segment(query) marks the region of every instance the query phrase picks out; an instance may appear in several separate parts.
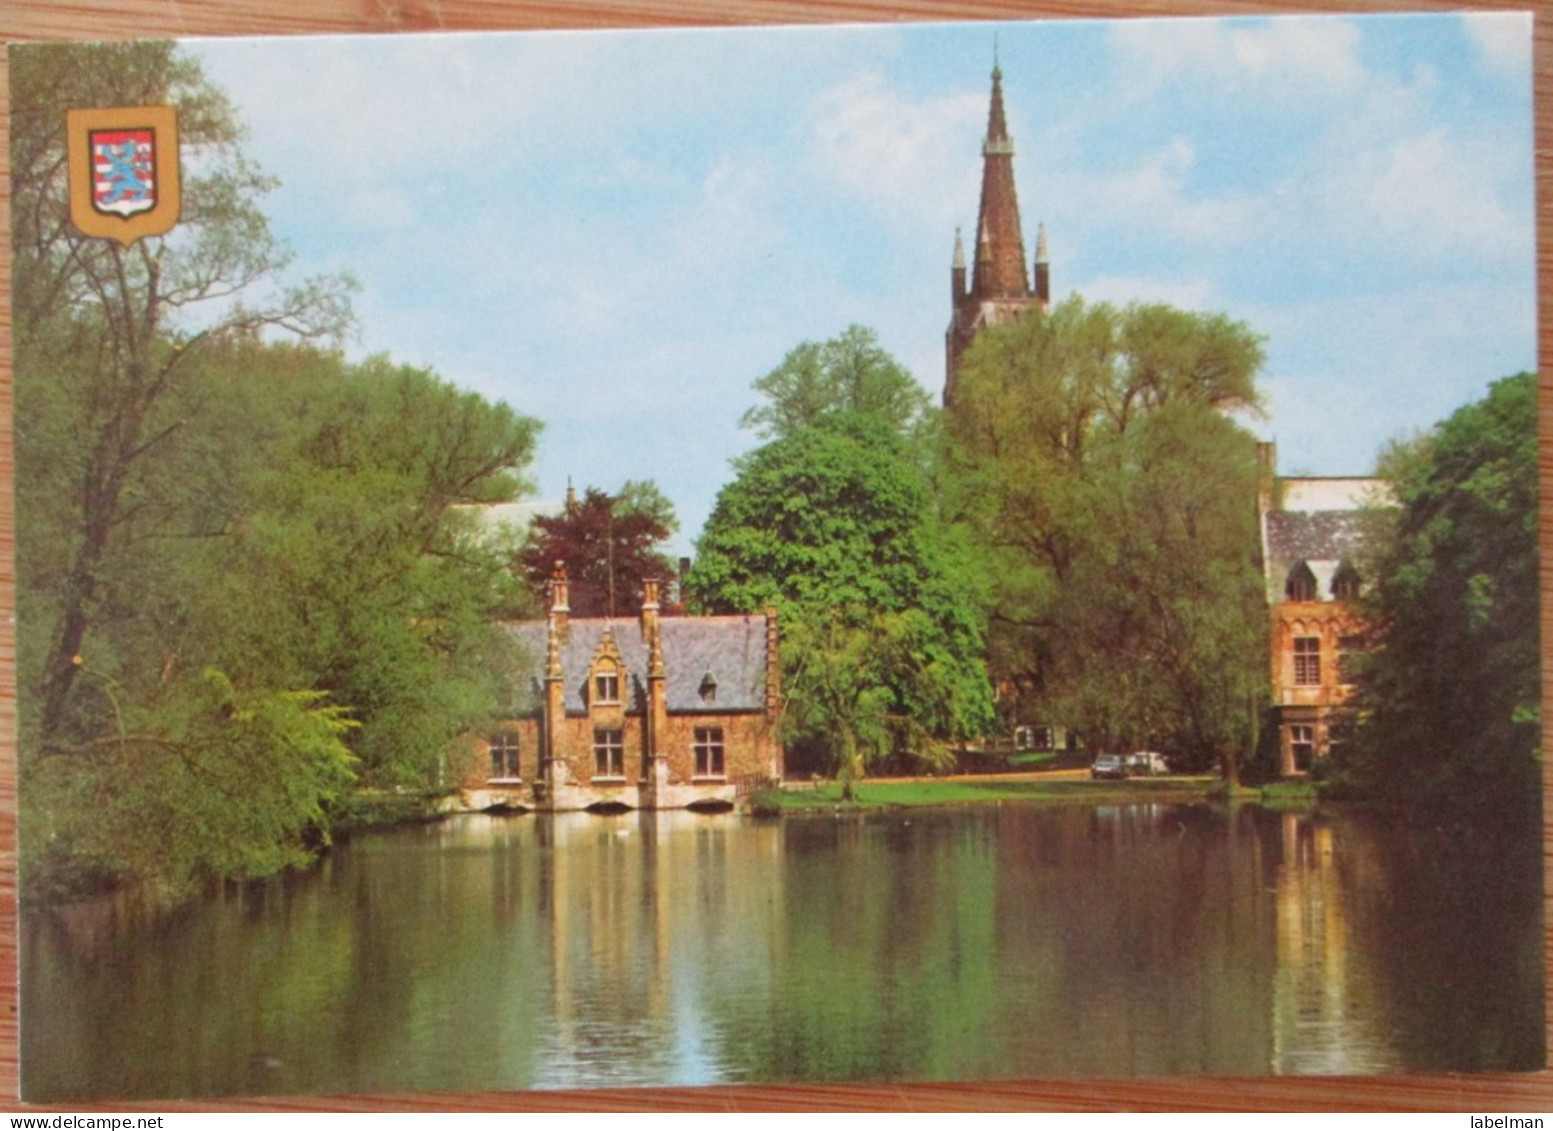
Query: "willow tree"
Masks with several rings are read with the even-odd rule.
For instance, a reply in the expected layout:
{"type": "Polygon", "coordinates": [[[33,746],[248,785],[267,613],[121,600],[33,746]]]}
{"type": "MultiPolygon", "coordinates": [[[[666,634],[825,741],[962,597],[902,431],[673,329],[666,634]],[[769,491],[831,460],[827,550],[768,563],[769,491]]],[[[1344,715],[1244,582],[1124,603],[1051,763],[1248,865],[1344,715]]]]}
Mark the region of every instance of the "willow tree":
{"type": "Polygon", "coordinates": [[[1098,749],[1167,742],[1177,755],[1231,764],[1247,736],[1252,702],[1266,680],[1256,509],[1257,469],[1254,440],[1229,414],[1259,409],[1254,377],[1263,359],[1259,338],[1227,318],[1152,306],[1114,307],[1073,298],[1052,309],[982,333],[964,357],[956,403],[946,423],[951,443],[945,489],[955,513],[970,526],[991,568],[990,653],[994,677],[1017,693],[1022,712],[1077,727],[1098,749]]]}

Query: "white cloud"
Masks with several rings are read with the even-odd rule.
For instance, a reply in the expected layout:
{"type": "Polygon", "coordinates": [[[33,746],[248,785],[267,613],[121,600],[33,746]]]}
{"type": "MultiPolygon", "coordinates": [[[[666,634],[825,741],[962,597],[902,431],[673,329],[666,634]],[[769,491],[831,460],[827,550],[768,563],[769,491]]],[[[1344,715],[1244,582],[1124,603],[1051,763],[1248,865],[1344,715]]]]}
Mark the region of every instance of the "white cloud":
{"type": "Polygon", "coordinates": [[[878,75],[869,74],[843,83],[824,93],[816,103],[814,128],[819,160],[827,173],[889,221],[939,232],[951,226],[968,201],[974,201],[981,162],[973,147],[984,131],[986,95],[970,93],[914,102],[889,89],[878,75]]]}
{"type": "Polygon", "coordinates": [[[1468,35],[1489,67],[1507,76],[1524,80],[1531,70],[1533,17],[1531,12],[1479,12],[1461,16],[1468,35]]]}
{"type": "Polygon", "coordinates": [[[1440,129],[1398,140],[1385,150],[1383,162],[1368,182],[1361,204],[1365,214],[1360,220],[1400,233],[1425,233],[1444,248],[1466,248],[1478,252],[1511,253],[1529,250],[1524,217],[1513,214],[1500,197],[1501,180],[1483,160],[1440,129]]]}
{"type": "Polygon", "coordinates": [[[1329,18],[1294,18],[1253,22],[1195,19],[1160,21],[1118,21],[1112,35],[1123,61],[1123,73],[1135,79],[1145,89],[1184,79],[1267,89],[1282,89],[1308,97],[1330,97],[1361,85],[1365,75],[1358,58],[1359,28],[1348,20],[1329,18]]]}
{"type": "Polygon", "coordinates": [[[572,128],[576,111],[587,103],[581,86],[602,65],[593,60],[615,48],[609,39],[576,35],[496,37],[450,36],[324,37],[291,41],[281,50],[264,40],[209,41],[197,49],[215,83],[238,98],[255,142],[285,154],[259,153],[263,165],[300,166],[333,178],[387,178],[475,162],[497,150],[523,126],[525,138],[544,137],[557,120],[572,128]]]}
{"type": "Polygon", "coordinates": [[[1221,245],[1245,238],[1259,216],[1254,198],[1238,193],[1203,193],[1192,185],[1196,150],[1190,138],[1177,136],[1158,149],[1142,154],[1130,164],[1118,170],[1084,172],[1081,167],[1050,170],[1037,180],[1039,200],[1063,203],[1065,211],[1080,219],[1101,216],[1111,229],[1145,232],[1149,238],[1176,243],[1221,245]]]}

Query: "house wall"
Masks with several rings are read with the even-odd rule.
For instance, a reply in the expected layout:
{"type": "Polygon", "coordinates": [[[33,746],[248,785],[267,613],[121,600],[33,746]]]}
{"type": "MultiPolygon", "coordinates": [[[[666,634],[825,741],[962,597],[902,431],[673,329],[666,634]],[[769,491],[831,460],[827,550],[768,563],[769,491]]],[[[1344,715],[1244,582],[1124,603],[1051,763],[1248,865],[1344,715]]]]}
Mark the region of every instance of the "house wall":
{"type": "Polygon", "coordinates": [[[1297,745],[1307,737],[1313,759],[1325,758],[1331,753],[1333,716],[1349,699],[1353,689],[1341,669],[1341,640],[1360,636],[1363,624],[1351,602],[1317,601],[1309,602],[1283,602],[1273,606],[1270,638],[1271,678],[1279,724],[1280,770],[1286,776],[1307,773],[1299,764],[1297,745]],[[1319,681],[1305,685],[1297,681],[1296,640],[1300,638],[1318,639],[1319,681]]]}
{"type": "Polygon", "coordinates": [[[497,807],[534,808],[534,784],[539,781],[540,728],[538,718],[522,718],[503,721],[484,734],[470,735],[457,744],[452,759],[450,776],[458,783],[464,808],[482,810],[497,807]],[[518,745],[519,775],[517,779],[492,777],[491,736],[502,732],[516,738],[518,745]]]}
{"type": "Polygon", "coordinates": [[[509,720],[492,729],[515,736],[519,745],[520,781],[491,778],[491,745],[488,736],[474,736],[460,745],[455,772],[466,807],[483,809],[501,805],[528,808],[581,808],[598,803],[616,802],[634,807],[671,807],[699,800],[733,800],[736,779],[749,774],[781,778],[782,768],[777,722],[763,713],[676,714],[669,717],[663,750],[671,794],[660,798],[648,796],[653,782],[650,768],[644,775],[645,717],[640,714],[607,713],[596,710],[593,714],[568,714],[559,724],[555,738],[556,764],[547,783],[540,773],[541,732],[538,718],[509,720]],[[694,732],[697,727],[723,728],[724,774],[719,777],[698,777],[695,772],[694,732]],[[602,777],[595,773],[594,730],[607,727],[622,730],[622,773],[617,777],[602,777]]]}

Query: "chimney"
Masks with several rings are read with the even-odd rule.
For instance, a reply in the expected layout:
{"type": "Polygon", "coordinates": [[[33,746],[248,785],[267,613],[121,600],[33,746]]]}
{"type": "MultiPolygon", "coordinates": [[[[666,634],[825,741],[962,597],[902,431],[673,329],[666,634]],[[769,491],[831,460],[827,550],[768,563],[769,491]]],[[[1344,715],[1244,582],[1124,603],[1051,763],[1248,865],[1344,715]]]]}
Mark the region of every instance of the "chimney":
{"type": "Polygon", "coordinates": [[[1258,514],[1266,514],[1274,508],[1276,495],[1276,443],[1269,441],[1258,441],[1257,446],[1258,482],[1258,514]]]}
{"type": "Polygon", "coordinates": [[[1044,224],[1038,224],[1034,268],[1035,297],[1040,303],[1043,309],[1050,309],[1050,271],[1044,224]]]}
{"type": "Polygon", "coordinates": [[[644,579],[644,596],[640,614],[642,638],[651,646],[658,633],[660,608],[659,599],[659,581],[655,579],[644,579]]]}
{"type": "Polygon", "coordinates": [[[564,643],[569,634],[569,588],[567,570],[564,561],[556,561],[550,584],[551,604],[549,612],[551,619],[556,626],[556,633],[559,640],[564,643]]]}
{"type": "Polygon", "coordinates": [[[956,227],[951,276],[952,280],[952,310],[960,304],[966,296],[967,267],[960,228],[956,227]]]}

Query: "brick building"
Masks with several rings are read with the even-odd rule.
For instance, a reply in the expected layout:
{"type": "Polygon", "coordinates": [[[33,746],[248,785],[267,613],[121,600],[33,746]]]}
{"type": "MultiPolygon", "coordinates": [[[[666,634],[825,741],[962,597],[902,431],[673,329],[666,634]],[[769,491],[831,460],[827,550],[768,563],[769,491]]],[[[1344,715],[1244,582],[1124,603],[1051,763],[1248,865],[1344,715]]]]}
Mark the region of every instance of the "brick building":
{"type": "Polygon", "coordinates": [[[1363,646],[1363,627],[1356,604],[1364,582],[1357,564],[1365,532],[1361,508],[1385,500],[1385,487],[1375,478],[1276,477],[1274,445],[1261,444],[1262,484],[1259,505],[1264,571],[1270,618],[1270,678],[1279,738],[1279,764],[1282,775],[1305,775],[1343,739],[1343,708],[1352,693],[1351,657],[1363,646]]]}
{"type": "Polygon", "coordinates": [[[519,711],[466,753],[461,780],[463,804],[480,810],[500,805],[565,811],[614,804],[643,809],[680,808],[703,802],[733,802],[740,782],[783,777],[777,625],[774,609],[761,616],[659,617],[658,582],[648,581],[639,618],[569,618],[567,575],[560,568],[551,582],[548,618],[505,625],[534,666],[521,677],[519,711]]]}
{"type": "Polygon", "coordinates": [[[952,318],[946,333],[946,379],[943,395],[944,407],[952,407],[960,358],[982,327],[1009,323],[1031,308],[1049,309],[1050,277],[1044,228],[1038,226],[1033,269],[1033,287],[1025,266],[1025,252],[1013,170],[1014,149],[1005,118],[1000,69],[995,65],[992,74],[992,90],[987,133],[982,147],[984,164],[975,248],[975,262],[968,286],[965,253],[960,231],[956,231],[952,267],[952,318]]]}

